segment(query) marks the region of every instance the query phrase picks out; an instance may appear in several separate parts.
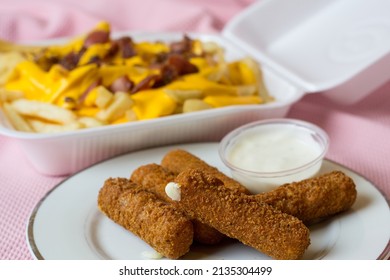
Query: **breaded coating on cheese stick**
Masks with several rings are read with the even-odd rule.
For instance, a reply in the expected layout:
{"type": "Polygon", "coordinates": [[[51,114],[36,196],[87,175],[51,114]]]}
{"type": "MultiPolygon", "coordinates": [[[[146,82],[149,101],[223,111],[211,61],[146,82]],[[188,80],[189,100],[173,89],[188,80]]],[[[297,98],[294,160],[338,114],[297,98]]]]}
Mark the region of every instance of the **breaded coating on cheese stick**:
{"type": "MultiPolygon", "coordinates": [[[[270,192],[254,195],[259,199],[286,213],[296,217],[308,224],[312,224],[319,221],[350,208],[356,199],[356,189],[353,180],[340,171],[336,171],[329,174],[318,177],[283,185],[270,192]]],[[[180,172],[188,168],[200,168],[208,171],[213,169],[214,174],[219,174],[218,178],[223,181],[227,188],[241,191],[245,187],[239,188],[239,183],[233,179],[217,171],[206,163],[190,153],[182,150],[175,150],[170,152],[163,158],[162,165],[174,172],[180,172]]]]}
{"type": "Polygon", "coordinates": [[[171,259],[177,259],[188,252],[192,243],[193,237],[193,226],[190,220],[181,212],[171,205],[165,203],[159,199],[152,193],[142,190],[139,186],[127,179],[123,178],[109,178],[105,182],[98,195],[98,206],[100,210],[112,220],[133,233],[145,241],[159,253],[164,256],[171,259]]]}
{"type": "Polygon", "coordinates": [[[138,167],[131,173],[130,180],[134,182],[143,188],[157,195],[161,199],[166,202],[172,202],[165,192],[165,187],[167,183],[172,181],[176,178],[176,174],[173,173],[162,167],[162,166],[155,163],[149,163],[151,164],[146,164],[138,167]]]}
{"type": "Polygon", "coordinates": [[[166,188],[169,195],[175,199],[175,203],[190,217],[198,220],[214,228],[228,236],[237,239],[243,243],[254,248],[275,259],[297,259],[301,258],[310,243],[309,232],[308,228],[297,218],[282,212],[265,203],[260,202],[254,196],[248,195],[231,190],[224,187],[223,182],[213,175],[197,170],[190,169],[182,172],[176,177],[175,182],[168,184],[166,188]],[[175,189],[177,194],[173,194],[175,189]]]}
{"type": "Polygon", "coordinates": [[[302,220],[305,224],[311,224],[340,212],[347,210],[352,206],[356,199],[357,194],[355,185],[352,179],[340,171],[334,171],[317,177],[304,180],[283,185],[269,192],[258,194],[254,196],[264,202],[284,212],[297,217],[302,220]]]}
{"type": "MultiPolygon", "coordinates": [[[[165,186],[170,182],[174,181],[176,175],[164,168],[160,165],[154,163],[150,163],[139,167],[132,172],[130,179],[131,180],[141,186],[145,189],[157,195],[161,199],[166,202],[170,203],[171,199],[167,195],[165,191],[165,186]]],[[[199,222],[199,221],[193,219],[194,235],[194,240],[202,244],[213,245],[221,242],[225,235],[224,235],[215,229],[199,222]]]]}
{"type": "Polygon", "coordinates": [[[161,164],[163,167],[176,174],[178,174],[187,169],[197,169],[206,171],[222,181],[225,185],[228,188],[237,190],[243,193],[249,194],[249,191],[243,186],[235,180],[229,177],[223,173],[219,171],[216,167],[211,166],[199,158],[192,154],[186,151],[181,149],[169,151],[163,158],[161,164]]]}

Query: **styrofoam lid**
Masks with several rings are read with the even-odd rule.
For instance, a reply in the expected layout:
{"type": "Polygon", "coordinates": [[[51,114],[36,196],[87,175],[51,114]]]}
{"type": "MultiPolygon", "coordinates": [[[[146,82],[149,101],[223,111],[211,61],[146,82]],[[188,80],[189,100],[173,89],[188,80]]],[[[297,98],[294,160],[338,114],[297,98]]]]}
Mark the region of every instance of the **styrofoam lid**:
{"type": "Polygon", "coordinates": [[[390,1],[385,0],[261,0],[242,12],[226,25],[223,31],[223,36],[239,46],[263,64],[305,90],[309,92],[318,92],[340,85],[379,60],[390,51],[390,1]]]}

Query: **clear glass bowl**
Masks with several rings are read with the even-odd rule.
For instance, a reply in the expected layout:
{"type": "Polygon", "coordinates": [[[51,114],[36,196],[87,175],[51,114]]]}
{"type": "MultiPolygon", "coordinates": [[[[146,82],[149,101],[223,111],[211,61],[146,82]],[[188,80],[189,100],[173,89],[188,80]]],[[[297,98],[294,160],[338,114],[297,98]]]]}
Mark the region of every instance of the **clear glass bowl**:
{"type": "Polygon", "coordinates": [[[284,118],[282,119],[271,119],[253,122],[240,127],[232,131],[224,137],[220,143],[219,150],[220,157],[225,165],[231,170],[232,176],[254,194],[269,191],[283,184],[301,180],[315,176],[321,168],[323,159],[328,149],[329,143],[329,138],[326,132],[322,129],[314,124],[299,120],[284,118]]]}

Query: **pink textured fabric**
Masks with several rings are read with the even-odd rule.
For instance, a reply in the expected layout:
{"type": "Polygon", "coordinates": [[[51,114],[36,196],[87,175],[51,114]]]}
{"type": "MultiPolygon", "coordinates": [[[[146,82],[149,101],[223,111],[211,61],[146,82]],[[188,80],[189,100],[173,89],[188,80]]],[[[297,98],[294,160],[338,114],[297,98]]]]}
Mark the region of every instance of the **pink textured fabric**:
{"type": "Polygon", "coordinates": [[[333,103],[320,94],[314,94],[305,96],[301,101],[292,106],[288,117],[307,120],[320,126],[329,134],[330,140],[330,147],[327,154],[327,158],[344,165],[367,178],[379,188],[389,200],[390,196],[390,161],[389,163],[390,151],[389,141],[390,137],[390,100],[389,96],[390,90],[390,81],[361,101],[355,104],[347,106],[338,105],[333,103]]]}
{"type": "MultiPolygon", "coordinates": [[[[0,6],[0,38],[18,42],[76,35],[88,30],[101,20],[106,20],[110,22],[114,31],[130,30],[145,31],[182,31],[219,32],[230,18],[256,0],[169,0],[159,1],[151,0],[133,1],[119,0],[38,0],[34,1],[10,0],[2,0],[0,6]]],[[[389,198],[390,194],[390,150],[388,142],[390,138],[390,82],[355,105],[343,106],[335,104],[319,94],[307,95],[292,107],[288,117],[303,119],[319,125],[329,133],[331,144],[327,157],[356,171],[375,183],[380,190],[389,198]]],[[[46,177],[35,172],[26,160],[17,142],[0,135],[0,259],[32,259],[25,238],[26,223],[31,212],[37,203],[48,192],[65,177],[46,177]]]]}
{"type": "Polygon", "coordinates": [[[104,20],[110,21],[113,31],[127,30],[144,31],[185,31],[218,32],[232,16],[254,0],[216,0],[212,1],[202,0],[165,0],[161,1],[151,0],[115,0],[111,1],[105,0],[58,0],[54,1],[48,0],[37,0],[33,1],[23,0],[3,0],[0,6],[0,32],[1,38],[16,41],[24,41],[54,38],[69,35],[80,34],[91,29],[98,22],[104,20]]]}

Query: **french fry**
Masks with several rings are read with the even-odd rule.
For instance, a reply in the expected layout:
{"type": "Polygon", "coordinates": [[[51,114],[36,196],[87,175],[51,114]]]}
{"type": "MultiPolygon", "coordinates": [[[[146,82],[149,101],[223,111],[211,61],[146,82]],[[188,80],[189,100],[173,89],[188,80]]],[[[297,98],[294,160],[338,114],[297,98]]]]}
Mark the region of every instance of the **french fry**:
{"type": "Polygon", "coordinates": [[[211,106],[202,100],[198,99],[189,99],[185,101],[183,105],[183,113],[187,113],[197,111],[203,110],[210,109],[213,107],[211,106]]]}
{"type": "Polygon", "coordinates": [[[44,133],[52,133],[76,130],[82,128],[81,124],[80,123],[75,121],[75,122],[64,124],[58,124],[48,123],[40,120],[34,119],[28,119],[28,122],[35,132],[44,133]]]}
{"type": "Polygon", "coordinates": [[[239,85],[241,86],[236,86],[237,90],[237,95],[240,96],[254,96],[256,93],[258,89],[256,85],[239,85]]]}
{"type": "Polygon", "coordinates": [[[258,87],[258,93],[264,102],[270,102],[274,100],[274,99],[270,94],[263,80],[263,74],[259,66],[255,61],[250,58],[245,58],[241,61],[244,63],[248,66],[253,73],[257,87],[258,87]]]}
{"type": "Polygon", "coordinates": [[[191,99],[199,99],[203,97],[204,93],[200,90],[195,89],[191,90],[170,89],[169,89],[165,89],[164,91],[179,104],[183,104],[186,100],[191,99]]]}
{"type": "Polygon", "coordinates": [[[5,52],[5,53],[1,52],[1,39],[0,42],[0,66],[1,64],[0,71],[0,85],[1,85],[5,84],[9,76],[10,75],[17,64],[25,59],[23,55],[20,53],[16,51],[9,52],[5,52]]]}
{"type": "Polygon", "coordinates": [[[79,117],[78,121],[81,125],[81,127],[85,128],[89,128],[101,126],[105,125],[106,123],[99,120],[93,117],[79,117]]]}
{"type": "Polygon", "coordinates": [[[184,113],[183,109],[184,105],[185,104],[178,104],[172,114],[179,114],[184,113]]]}
{"type": "Polygon", "coordinates": [[[106,108],[98,112],[96,116],[98,119],[103,121],[110,122],[114,121],[119,118],[123,116],[127,110],[131,108],[134,103],[128,93],[122,92],[116,92],[114,96],[114,99],[112,103],[106,108]]]}
{"type": "Polygon", "coordinates": [[[214,42],[202,42],[202,50],[206,53],[211,53],[216,59],[217,63],[221,63],[225,61],[224,54],[224,49],[214,42]]]}
{"type": "Polygon", "coordinates": [[[17,130],[25,132],[34,132],[33,130],[26,120],[14,109],[12,105],[8,103],[4,103],[2,108],[7,118],[13,127],[17,130]]]}
{"type": "Polygon", "coordinates": [[[222,63],[212,69],[203,72],[203,76],[204,74],[208,80],[219,83],[227,84],[231,84],[231,82],[227,80],[228,72],[227,62],[222,62],[222,63]]]}
{"type": "Polygon", "coordinates": [[[19,99],[24,97],[24,95],[22,92],[18,91],[10,91],[3,89],[0,88],[0,103],[3,102],[10,102],[14,100],[19,99]]]}
{"type": "Polygon", "coordinates": [[[127,120],[127,121],[131,122],[132,121],[136,121],[138,119],[136,113],[135,114],[134,110],[130,109],[125,112],[125,116],[127,120]]]}
{"type": "Polygon", "coordinates": [[[209,41],[211,42],[203,42],[201,43],[202,51],[209,53],[218,53],[223,52],[223,50],[217,43],[213,42],[209,41]]]}
{"type": "Polygon", "coordinates": [[[38,118],[52,122],[60,124],[68,124],[72,123],[76,121],[76,115],[71,111],[52,104],[32,100],[22,99],[17,99],[11,103],[14,109],[21,115],[31,117],[38,118]]]}
{"type": "Polygon", "coordinates": [[[98,108],[103,109],[107,107],[113,101],[114,97],[113,93],[109,91],[109,90],[102,86],[99,86],[96,90],[97,95],[96,98],[95,103],[98,108]]]}

